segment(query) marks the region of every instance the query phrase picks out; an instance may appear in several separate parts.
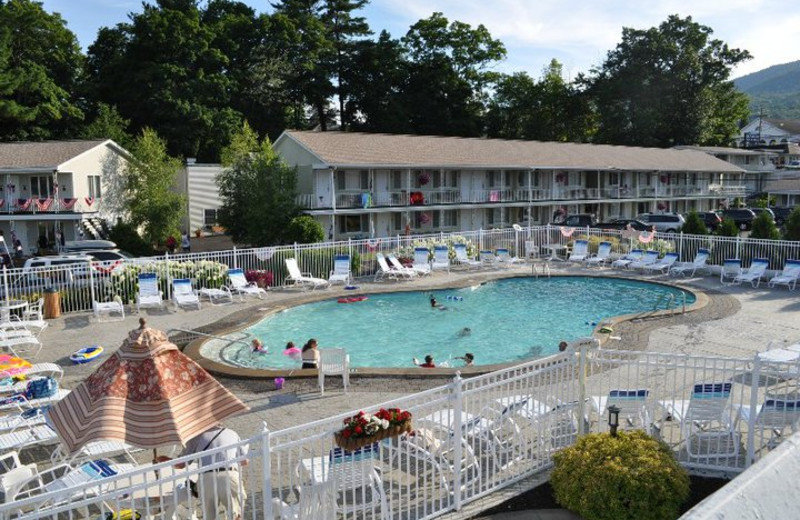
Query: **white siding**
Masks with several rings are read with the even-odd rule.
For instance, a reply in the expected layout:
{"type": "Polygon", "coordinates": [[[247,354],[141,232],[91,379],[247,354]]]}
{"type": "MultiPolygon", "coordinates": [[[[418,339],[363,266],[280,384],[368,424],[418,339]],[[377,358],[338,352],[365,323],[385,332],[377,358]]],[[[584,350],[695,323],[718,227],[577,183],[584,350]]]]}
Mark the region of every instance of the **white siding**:
{"type": "Polygon", "coordinates": [[[218,187],[214,178],[223,170],[220,164],[195,164],[186,166],[189,215],[189,229],[191,233],[197,229],[204,229],[204,216],[205,210],[218,209],[221,205],[218,187]]]}

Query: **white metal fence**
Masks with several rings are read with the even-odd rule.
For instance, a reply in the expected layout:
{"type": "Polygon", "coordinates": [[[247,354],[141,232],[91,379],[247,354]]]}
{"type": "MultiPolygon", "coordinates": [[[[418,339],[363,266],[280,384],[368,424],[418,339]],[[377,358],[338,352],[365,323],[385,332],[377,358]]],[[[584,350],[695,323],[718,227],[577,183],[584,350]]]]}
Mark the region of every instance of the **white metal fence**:
{"type": "MultiPolygon", "coordinates": [[[[168,518],[177,508],[183,515],[203,505],[186,490],[187,480],[199,481],[212,496],[240,496],[246,518],[325,518],[405,520],[433,518],[551,467],[554,452],[573,443],[582,432],[607,432],[609,405],[618,405],[620,429],[644,429],[665,440],[683,464],[696,472],[734,476],[781,442],[785,434],[796,428],[800,419],[799,364],[794,363],[765,363],[759,360],[623,351],[581,349],[465,380],[456,377],[452,383],[364,410],[373,414],[380,408],[399,408],[413,412],[414,434],[386,439],[357,452],[337,452],[333,435],[352,412],[275,432],[265,432],[240,443],[250,448],[247,456],[213,465],[230,469],[246,459],[239,481],[207,481],[204,476],[212,466],[198,467],[199,456],[183,457],[188,469],[177,469],[170,463],[134,468],[105,479],[71,486],[39,487],[28,497],[0,505],[0,518],[79,518],[132,508],[147,518],[168,518]]],[[[216,515],[232,519],[232,509],[216,515]]]]}
{"type": "MultiPolygon", "coordinates": [[[[780,270],[787,259],[800,259],[800,242],[658,233],[647,243],[641,242],[638,232],[631,235],[620,231],[605,231],[593,228],[563,228],[548,225],[529,228],[467,231],[457,233],[384,237],[370,240],[358,240],[239,249],[204,253],[185,253],[88,266],[63,266],[26,272],[22,269],[6,269],[0,287],[0,298],[33,302],[41,298],[46,287],[54,287],[59,290],[61,313],[92,310],[92,300],[107,301],[117,298],[127,305],[134,305],[137,292],[137,274],[144,272],[156,272],[164,299],[171,298],[171,279],[190,278],[195,289],[217,288],[228,284],[227,275],[228,268],[243,268],[247,278],[265,287],[283,287],[287,280],[286,258],[297,258],[301,270],[319,278],[328,278],[333,268],[334,255],[343,253],[350,254],[352,277],[357,278],[370,278],[379,270],[376,253],[395,253],[401,260],[412,261],[414,247],[427,246],[433,252],[433,245],[466,243],[469,257],[475,258],[481,250],[508,249],[513,256],[525,257],[534,245],[542,253],[555,246],[564,250],[576,239],[588,239],[590,253],[596,252],[600,241],[611,241],[613,255],[619,255],[635,247],[656,249],[663,253],[673,251],[679,253],[682,261],[691,261],[699,248],[711,250],[709,265],[721,265],[726,258],[739,258],[746,267],[753,258],[769,258],[771,270],[780,270]]],[[[451,259],[456,257],[451,246],[451,259]]]]}

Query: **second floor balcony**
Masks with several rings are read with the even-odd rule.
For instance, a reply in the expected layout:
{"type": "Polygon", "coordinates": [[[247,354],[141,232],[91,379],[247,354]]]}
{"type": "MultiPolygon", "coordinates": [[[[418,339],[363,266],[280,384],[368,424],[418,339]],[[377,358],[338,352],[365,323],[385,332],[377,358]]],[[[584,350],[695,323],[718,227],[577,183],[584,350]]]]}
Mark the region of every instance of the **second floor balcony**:
{"type": "Polygon", "coordinates": [[[45,214],[53,214],[64,213],[68,214],[83,213],[93,213],[100,210],[102,199],[92,197],[70,198],[18,198],[9,197],[5,198],[0,198],[0,214],[13,214],[22,215],[45,214]]]}

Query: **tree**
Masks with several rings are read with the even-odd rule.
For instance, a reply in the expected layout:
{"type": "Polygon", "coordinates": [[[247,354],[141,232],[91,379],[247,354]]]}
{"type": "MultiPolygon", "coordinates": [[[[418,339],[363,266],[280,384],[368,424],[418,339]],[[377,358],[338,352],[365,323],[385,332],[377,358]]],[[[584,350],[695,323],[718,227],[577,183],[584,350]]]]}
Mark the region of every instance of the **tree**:
{"type": "Polygon", "coordinates": [[[75,35],[66,28],[66,22],[57,14],[45,13],[41,3],[29,0],[0,0],[0,140],[38,140],[71,137],[83,117],[83,113],[76,103],[76,91],[80,82],[84,59],[75,35]]]}
{"type": "Polygon", "coordinates": [[[800,207],[796,207],[789,215],[786,220],[784,226],[784,240],[800,241],[800,207]]]}
{"type": "Polygon", "coordinates": [[[687,234],[704,235],[708,234],[708,230],[704,222],[695,210],[689,212],[681,229],[682,232],[687,234]]]}
{"type": "Polygon", "coordinates": [[[724,218],[718,226],[716,231],[716,235],[724,237],[735,237],[739,236],[739,231],[738,227],[733,219],[728,218],[724,218]]]}
{"type": "Polygon", "coordinates": [[[325,233],[321,224],[311,216],[307,215],[301,215],[292,219],[289,223],[286,234],[286,243],[313,243],[325,241],[325,233]]]}
{"type": "Polygon", "coordinates": [[[128,148],[132,142],[132,138],[127,131],[130,121],[122,117],[115,108],[100,102],[95,119],[82,130],[81,135],[83,139],[111,139],[124,148],[128,148]]]}
{"type": "Polygon", "coordinates": [[[747,96],[736,90],[729,78],[732,67],[750,58],[749,52],[730,48],[720,40],[711,38],[712,30],[687,18],[672,15],[658,27],[642,30],[623,28],[622,41],[610,52],[601,67],[593,69],[588,77],[581,76],[578,81],[586,88],[596,107],[598,120],[597,142],[644,146],[669,147],[681,144],[727,144],[738,131],[738,123],[749,115],[747,96]]]}
{"type": "Polygon", "coordinates": [[[255,246],[262,246],[286,243],[289,224],[300,212],[296,203],[297,187],[297,171],[285,164],[274,150],[268,137],[259,142],[258,135],[245,123],[240,131],[234,135],[229,146],[223,150],[222,158],[224,169],[216,178],[222,203],[218,211],[218,221],[232,237],[235,243],[245,243],[255,246]]]}
{"type": "Polygon", "coordinates": [[[131,223],[142,230],[143,238],[151,244],[161,244],[168,236],[180,236],[179,226],[185,211],[186,202],[184,196],[171,191],[177,175],[182,166],[180,161],[168,155],[166,145],[153,129],[144,129],[134,141],[130,150],[132,157],[124,171],[127,205],[131,223]]]}
{"type": "Polygon", "coordinates": [[[750,238],[780,240],[780,233],[774,222],[771,214],[767,211],[763,211],[753,220],[750,238]]]}

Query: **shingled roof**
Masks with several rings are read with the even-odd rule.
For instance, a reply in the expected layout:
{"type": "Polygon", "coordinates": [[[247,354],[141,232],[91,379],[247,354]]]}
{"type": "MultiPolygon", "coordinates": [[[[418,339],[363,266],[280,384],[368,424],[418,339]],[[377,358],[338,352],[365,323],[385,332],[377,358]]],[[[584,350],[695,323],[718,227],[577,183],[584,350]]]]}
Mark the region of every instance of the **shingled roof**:
{"type": "Polygon", "coordinates": [[[60,165],[75,157],[100,145],[107,140],[71,140],[69,141],[16,142],[0,143],[0,169],[4,170],[23,169],[55,169],[60,165]]]}
{"type": "Polygon", "coordinates": [[[283,139],[292,139],[316,156],[322,164],[340,167],[430,167],[526,169],[530,168],[607,170],[612,169],[643,171],[742,172],[740,168],[700,151],[604,145],[493,139],[341,132],[287,131],[275,142],[278,146],[283,139]]]}

